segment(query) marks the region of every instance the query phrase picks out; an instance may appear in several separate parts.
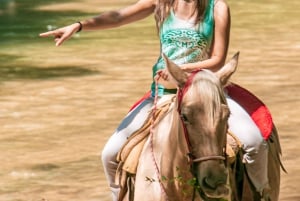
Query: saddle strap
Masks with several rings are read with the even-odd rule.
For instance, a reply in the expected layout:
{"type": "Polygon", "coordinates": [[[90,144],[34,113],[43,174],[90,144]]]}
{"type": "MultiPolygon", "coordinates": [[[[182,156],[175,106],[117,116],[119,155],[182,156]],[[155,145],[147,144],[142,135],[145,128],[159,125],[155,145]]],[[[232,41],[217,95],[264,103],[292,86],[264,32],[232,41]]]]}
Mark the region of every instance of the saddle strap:
{"type": "MultiPolygon", "coordinates": [[[[122,166],[121,168],[131,174],[135,174],[137,168],[139,157],[141,153],[147,138],[149,136],[150,132],[152,113],[149,113],[149,115],[143,126],[131,135],[123,146],[119,152],[117,156],[117,161],[122,166]]],[[[160,104],[158,108],[155,111],[155,116],[154,114],[155,119],[154,124],[155,125],[162,119],[169,110],[171,105],[174,101],[174,99],[172,98],[160,104]]]]}

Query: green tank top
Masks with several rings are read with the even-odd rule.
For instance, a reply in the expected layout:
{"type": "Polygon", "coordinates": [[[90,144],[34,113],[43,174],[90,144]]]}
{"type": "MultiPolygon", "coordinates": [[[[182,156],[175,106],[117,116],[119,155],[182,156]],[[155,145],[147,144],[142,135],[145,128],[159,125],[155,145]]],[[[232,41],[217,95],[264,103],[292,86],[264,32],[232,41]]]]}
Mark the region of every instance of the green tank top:
{"type": "MultiPolygon", "coordinates": [[[[205,12],[204,19],[203,21],[197,24],[191,21],[183,20],[175,16],[173,10],[171,10],[169,16],[165,20],[162,25],[160,31],[160,35],[161,51],[170,59],[175,63],[179,65],[187,63],[192,63],[204,60],[209,58],[209,53],[212,41],[213,36],[214,24],[214,0],[209,0],[209,3],[205,12]]],[[[165,63],[161,55],[153,67],[153,79],[159,69],[165,69],[165,63]]],[[[164,94],[164,88],[161,84],[158,87],[158,95],[161,96],[164,94]]],[[[151,87],[152,95],[153,97],[155,94],[155,84],[153,80],[151,87]]]]}

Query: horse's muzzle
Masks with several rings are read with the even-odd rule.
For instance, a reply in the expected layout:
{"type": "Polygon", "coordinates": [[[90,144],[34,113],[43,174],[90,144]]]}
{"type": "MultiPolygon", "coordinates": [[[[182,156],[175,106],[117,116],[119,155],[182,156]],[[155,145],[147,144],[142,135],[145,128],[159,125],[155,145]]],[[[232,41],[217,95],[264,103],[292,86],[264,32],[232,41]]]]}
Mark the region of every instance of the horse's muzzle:
{"type": "Polygon", "coordinates": [[[228,189],[227,181],[228,173],[226,168],[222,163],[215,161],[208,161],[198,166],[199,171],[197,176],[201,191],[208,197],[211,198],[222,198],[227,197],[230,192],[229,187],[228,189]]]}
{"type": "Polygon", "coordinates": [[[201,189],[205,195],[206,197],[211,198],[224,198],[228,196],[230,192],[230,190],[228,189],[230,189],[228,185],[224,184],[219,184],[214,188],[209,188],[205,187],[205,185],[201,187],[201,189]]]}

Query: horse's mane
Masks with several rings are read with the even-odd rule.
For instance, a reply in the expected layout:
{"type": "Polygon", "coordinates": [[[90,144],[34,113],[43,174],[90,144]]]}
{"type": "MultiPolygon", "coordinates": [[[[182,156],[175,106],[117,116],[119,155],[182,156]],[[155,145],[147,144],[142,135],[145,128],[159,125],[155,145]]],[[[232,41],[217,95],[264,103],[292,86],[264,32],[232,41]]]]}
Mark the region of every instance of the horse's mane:
{"type": "Polygon", "coordinates": [[[224,92],[223,93],[223,88],[219,80],[214,73],[208,70],[200,70],[195,76],[189,90],[188,91],[186,95],[191,97],[192,99],[197,100],[201,100],[205,106],[204,109],[210,120],[213,122],[217,113],[222,108],[220,108],[222,104],[227,104],[224,92]]]}

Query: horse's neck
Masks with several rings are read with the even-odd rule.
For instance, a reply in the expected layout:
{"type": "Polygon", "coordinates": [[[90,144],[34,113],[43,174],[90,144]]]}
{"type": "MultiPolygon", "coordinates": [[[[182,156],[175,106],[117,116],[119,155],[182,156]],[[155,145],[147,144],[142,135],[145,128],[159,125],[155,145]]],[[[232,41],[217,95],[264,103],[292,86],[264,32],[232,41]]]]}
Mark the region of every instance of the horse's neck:
{"type": "Polygon", "coordinates": [[[177,107],[176,101],[170,109],[169,113],[167,114],[157,126],[155,132],[155,139],[154,143],[157,148],[155,153],[158,157],[158,161],[161,175],[168,180],[164,185],[168,185],[167,192],[168,195],[174,195],[174,200],[178,200],[177,196],[182,197],[179,200],[184,200],[180,192],[181,192],[185,189],[190,189],[190,186],[188,186],[188,182],[192,177],[190,171],[190,167],[188,163],[188,149],[187,144],[185,140],[184,133],[181,120],[179,115],[177,111],[177,107]],[[182,178],[183,181],[176,181],[176,178],[182,178]],[[169,181],[174,181],[175,179],[175,184],[169,181]],[[177,195],[173,192],[179,192],[177,195]]]}
{"type": "Polygon", "coordinates": [[[136,178],[136,187],[135,196],[136,200],[143,200],[147,201],[158,200],[162,201],[169,200],[175,201],[192,200],[191,196],[193,193],[188,191],[194,190],[191,187],[189,182],[193,177],[190,172],[190,168],[187,155],[188,151],[187,145],[185,141],[180,117],[177,111],[177,106],[176,101],[173,100],[168,110],[160,121],[155,126],[152,134],[146,142],[140,157],[136,178]],[[158,177],[160,177],[161,182],[151,182],[153,181],[157,181],[158,177]],[[149,181],[145,182],[145,178],[150,178],[149,181]]]}

